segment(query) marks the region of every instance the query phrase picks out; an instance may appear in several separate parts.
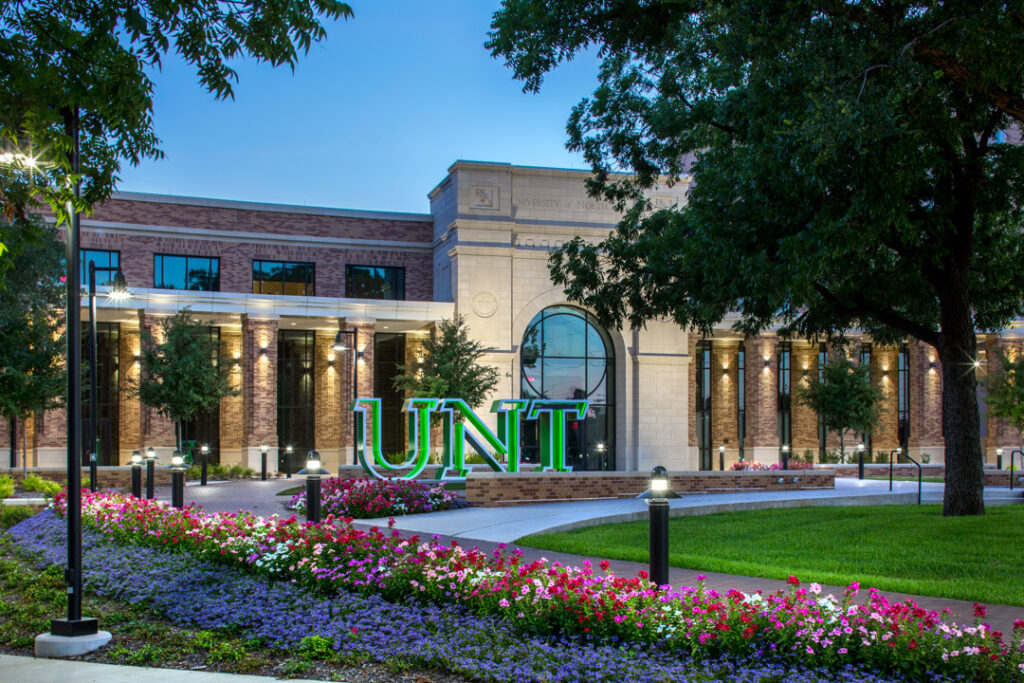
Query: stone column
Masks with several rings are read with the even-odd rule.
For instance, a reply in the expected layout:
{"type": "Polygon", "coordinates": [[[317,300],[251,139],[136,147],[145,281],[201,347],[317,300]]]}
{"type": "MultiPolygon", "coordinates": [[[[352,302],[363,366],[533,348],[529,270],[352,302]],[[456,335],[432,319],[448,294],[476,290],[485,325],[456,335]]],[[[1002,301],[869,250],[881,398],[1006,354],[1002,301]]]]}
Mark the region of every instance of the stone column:
{"type": "Polygon", "coordinates": [[[793,341],[791,346],[792,350],[791,361],[791,375],[793,454],[803,454],[807,449],[813,453],[815,462],[818,458],[820,443],[818,432],[818,416],[814,410],[800,403],[798,396],[800,389],[807,387],[809,383],[816,380],[818,375],[818,345],[793,341]]]}
{"type": "MultiPolygon", "coordinates": [[[[996,463],[996,448],[1003,448],[1003,463],[1005,468],[1009,467],[1010,455],[1012,450],[1024,448],[1024,440],[1019,430],[1013,427],[1004,419],[995,418],[990,409],[987,412],[987,437],[983,446],[986,456],[986,463],[996,463]]],[[[988,376],[1001,371],[998,352],[1006,353],[1011,360],[1017,360],[1024,349],[1019,339],[1000,338],[996,335],[989,335],[985,341],[986,350],[984,368],[988,376]]],[[[1016,455],[1017,459],[1015,467],[1020,467],[1020,457],[1016,455]]]]}
{"type": "Polygon", "coordinates": [[[739,459],[738,438],[738,386],[737,361],[738,341],[716,340],[712,344],[711,365],[712,405],[712,451],[713,469],[717,470],[719,465],[718,445],[725,445],[725,465],[727,469],[739,459]]]}
{"type": "MultiPolygon", "coordinates": [[[[222,398],[220,404],[220,463],[231,465],[238,464],[251,467],[258,472],[260,464],[258,455],[254,466],[243,457],[243,415],[244,397],[240,392],[239,395],[222,398]]],[[[242,361],[243,333],[239,330],[221,326],[221,363],[230,364],[230,382],[232,388],[241,392],[243,388],[243,379],[244,375],[242,361]]]]}
{"type": "Polygon", "coordinates": [[[942,431],[942,375],[937,353],[934,348],[920,341],[908,343],[910,359],[910,410],[911,416],[909,445],[910,455],[922,462],[926,454],[930,463],[944,462],[944,441],[942,431]]]}
{"type": "Polygon", "coordinates": [[[879,411],[879,422],[872,434],[873,448],[876,452],[881,450],[888,452],[899,446],[898,435],[898,348],[894,347],[875,345],[873,349],[872,358],[873,371],[879,379],[879,386],[882,391],[882,400],[879,411]]]}
{"type": "Polygon", "coordinates": [[[260,467],[260,444],[268,444],[268,471],[276,471],[278,462],[277,408],[278,336],[278,319],[253,319],[243,314],[242,319],[242,352],[241,359],[243,394],[242,457],[247,466],[256,469],[260,467]]]}
{"type": "Polygon", "coordinates": [[[649,472],[654,466],[661,465],[671,471],[697,469],[699,463],[682,446],[688,442],[689,415],[684,414],[686,402],[681,394],[690,371],[690,359],[681,350],[688,348],[689,336],[672,322],[651,321],[643,331],[634,336],[636,346],[635,387],[633,409],[638,417],[638,458],[637,467],[640,472],[649,472]]]}
{"type": "Polygon", "coordinates": [[[777,339],[774,335],[760,335],[746,341],[747,427],[746,458],[764,463],[774,463],[779,461],[779,439],[777,431],[778,382],[777,339]]]}
{"type": "Polygon", "coordinates": [[[141,353],[140,329],[136,328],[128,328],[122,323],[119,340],[119,380],[118,421],[119,445],[118,462],[122,465],[130,464],[132,451],[145,448],[142,437],[142,418],[143,410],[140,398],[134,390],[141,374],[141,363],[137,359],[141,353]]]}

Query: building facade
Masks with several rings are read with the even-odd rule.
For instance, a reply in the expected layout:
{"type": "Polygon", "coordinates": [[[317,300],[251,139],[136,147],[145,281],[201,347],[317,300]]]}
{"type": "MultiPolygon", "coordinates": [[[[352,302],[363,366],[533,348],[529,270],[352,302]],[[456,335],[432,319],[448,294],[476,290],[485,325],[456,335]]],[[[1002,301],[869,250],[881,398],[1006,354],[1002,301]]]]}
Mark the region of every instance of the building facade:
{"type": "MultiPolygon", "coordinates": [[[[589,399],[588,415],[567,425],[568,460],[577,469],[648,470],[659,463],[671,469],[716,469],[739,459],[778,462],[784,443],[796,455],[836,452],[840,438],[822,432],[815,414],[792,398],[794,388],[817,372],[836,349],[768,334],[742,340],[726,321],[706,339],[664,321],[653,321],[640,331],[604,329],[589,312],[569,303],[548,277],[549,252],[576,235],[595,243],[612,231],[619,218],[612,206],[585,194],[585,172],[459,160],[430,194],[430,214],[354,211],[128,193],[119,194],[82,221],[82,261],[122,269],[134,296],[126,302],[98,301],[98,415],[101,464],[126,464],[135,449],[154,447],[164,458],[175,448],[174,426],[127,391],[138,375],[142,332],[159,336],[159,321],[187,306],[221,344],[220,363],[230,363],[235,395],[185,426],[184,438],[209,445],[215,462],[258,467],[263,446],[268,450],[271,469],[298,470],[307,450],[318,449],[328,469],[353,462],[353,420],[348,408],[355,397],[380,396],[384,407],[383,451],[404,451],[403,396],[391,387],[399,367],[415,368],[424,340],[438,321],[463,314],[473,337],[489,349],[485,359],[502,377],[493,398],[589,399]],[[339,330],[346,343],[334,347],[339,330]]],[[[905,445],[911,454],[942,462],[941,378],[934,349],[911,339],[899,347],[879,346],[864,337],[849,347],[859,362],[869,363],[885,397],[881,422],[872,434],[846,434],[847,455],[862,441],[875,453],[905,445]]],[[[61,465],[66,461],[64,412],[57,409],[18,425],[28,465],[61,465]]],[[[991,459],[997,446],[1017,447],[1020,435],[986,415],[982,404],[985,447],[991,459]]],[[[655,206],[683,205],[687,182],[651,194],[655,206]]],[[[1020,347],[1019,328],[980,340],[980,348],[1020,347]]],[[[537,456],[536,429],[523,423],[523,451],[527,459],[537,456]]],[[[0,444],[10,443],[7,425],[0,427],[0,444]]]]}

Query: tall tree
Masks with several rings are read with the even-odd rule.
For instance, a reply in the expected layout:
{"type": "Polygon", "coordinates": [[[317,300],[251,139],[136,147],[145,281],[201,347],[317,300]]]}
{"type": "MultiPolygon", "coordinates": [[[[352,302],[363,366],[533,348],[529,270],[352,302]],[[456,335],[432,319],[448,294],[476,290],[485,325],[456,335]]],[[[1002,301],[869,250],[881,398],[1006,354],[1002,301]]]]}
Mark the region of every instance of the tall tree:
{"type": "Polygon", "coordinates": [[[993,352],[990,363],[998,359],[998,370],[989,374],[986,387],[987,391],[986,400],[989,411],[996,417],[1004,419],[1020,432],[1021,445],[1024,450],[1024,356],[1018,348],[1016,355],[1012,356],[1004,351],[993,352]]]}
{"type": "Polygon", "coordinates": [[[63,268],[63,251],[54,227],[35,219],[18,219],[9,222],[0,218],[0,239],[6,243],[8,251],[3,258],[9,261],[10,268],[4,288],[0,288],[0,415],[9,423],[11,435],[11,466],[15,466],[15,455],[17,451],[17,421],[34,413],[40,414],[60,404],[63,396],[65,377],[63,364],[64,342],[63,322],[58,313],[64,302],[64,286],[61,280],[63,268]]]}
{"type": "Polygon", "coordinates": [[[473,409],[482,404],[498,384],[499,372],[493,367],[480,364],[479,360],[487,351],[478,341],[470,339],[464,316],[459,315],[451,320],[442,320],[423,346],[422,362],[411,366],[398,366],[399,374],[392,380],[397,390],[406,391],[417,397],[462,399],[473,409]]]}
{"type": "Polygon", "coordinates": [[[575,238],[553,254],[552,274],[572,299],[593,308],[606,325],[665,317],[706,332],[733,310],[739,314],[738,330],[751,334],[779,325],[781,334],[841,339],[854,327],[883,344],[912,336],[934,346],[941,362],[947,482],[943,509],[947,516],[984,513],[980,435],[974,367],[977,330],[998,330],[1023,311],[1024,148],[1010,143],[1024,114],[1024,60],[1020,59],[1024,3],[787,1],[779,0],[649,2],[645,0],[506,0],[493,19],[489,48],[507,61],[529,90],[539,88],[543,74],[585,47],[597,45],[602,61],[597,89],[574,109],[568,123],[570,148],[582,152],[595,169],[589,190],[629,210],[617,230],[597,246],[575,238]],[[660,184],[692,181],[685,206],[656,211],[646,199],[660,184]]]}
{"type": "Polygon", "coordinates": [[[42,156],[47,163],[42,166],[27,162],[6,165],[0,180],[0,204],[7,215],[24,215],[41,196],[62,220],[71,201],[81,212],[111,195],[122,161],[137,165],[142,159],[162,157],[153,123],[152,81],[146,72],[172,52],[196,69],[201,85],[220,99],[232,97],[237,75],[232,65],[239,58],[250,58],[276,66],[296,66],[299,55],[326,37],[325,22],[353,16],[348,4],[335,0],[237,0],[223,3],[206,0],[127,0],[121,3],[92,0],[0,0],[0,153],[42,156]],[[83,197],[77,200],[68,181],[73,145],[69,126],[80,109],[83,197]]]}
{"type": "Polygon", "coordinates": [[[230,386],[230,363],[216,362],[221,342],[211,339],[208,326],[196,319],[190,309],[186,307],[173,316],[161,320],[159,340],[147,331],[142,333],[141,376],[132,389],[146,406],[156,409],[158,413],[174,421],[176,446],[181,449],[182,423],[212,409],[225,397],[238,395],[239,391],[230,386]]]}
{"type": "Polygon", "coordinates": [[[820,376],[798,386],[796,392],[797,400],[816,412],[826,431],[837,431],[840,437],[840,454],[845,453],[844,435],[847,430],[869,432],[877,424],[879,416],[878,406],[882,398],[881,390],[872,384],[870,365],[855,365],[848,358],[840,357],[828,361],[822,369],[820,376]]]}

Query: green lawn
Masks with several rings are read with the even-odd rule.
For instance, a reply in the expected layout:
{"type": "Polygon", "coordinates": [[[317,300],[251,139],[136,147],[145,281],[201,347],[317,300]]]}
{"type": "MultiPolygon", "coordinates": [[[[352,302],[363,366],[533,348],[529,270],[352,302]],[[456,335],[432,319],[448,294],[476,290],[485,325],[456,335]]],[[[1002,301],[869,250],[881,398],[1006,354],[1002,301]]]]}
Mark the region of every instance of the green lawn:
{"type": "MultiPolygon", "coordinates": [[[[673,518],[670,522],[670,564],[677,567],[780,579],[796,574],[804,583],[815,582],[844,586],[857,579],[865,589],[872,586],[884,590],[1001,604],[1024,606],[1024,584],[1019,575],[1024,562],[1024,505],[991,507],[984,517],[943,518],[940,506],[815,507],[742,512],[673,518]]],[[[571,553],[642,562],[648,562],[648,523],[644,521],[587,528],[565,533],[529,536],[517,542],[522,545],[571,553]]]]}

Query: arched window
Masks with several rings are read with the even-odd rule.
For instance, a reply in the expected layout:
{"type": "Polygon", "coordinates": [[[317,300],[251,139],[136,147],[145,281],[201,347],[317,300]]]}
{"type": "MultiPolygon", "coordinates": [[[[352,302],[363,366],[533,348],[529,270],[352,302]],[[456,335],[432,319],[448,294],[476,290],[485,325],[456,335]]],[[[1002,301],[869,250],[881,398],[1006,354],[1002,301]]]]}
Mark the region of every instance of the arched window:
{"type": "MultiPolygon", "coordinates": [[[[614,352],[610,338],[592,315],[582,310],[567,306],[555,306],[542,310],[528,325],[521,344],[521,398],[533,398],[578,400],[586,398],[589,402],[586,420],[568,423],[566,433],[566,461],[577,470],[611,470],[615,467],[614,414],[614,352]]],[[[536,422],[523,421],[523,457],[528,462],[537,462],[539,457],[539,442],[536,422]]]]}

